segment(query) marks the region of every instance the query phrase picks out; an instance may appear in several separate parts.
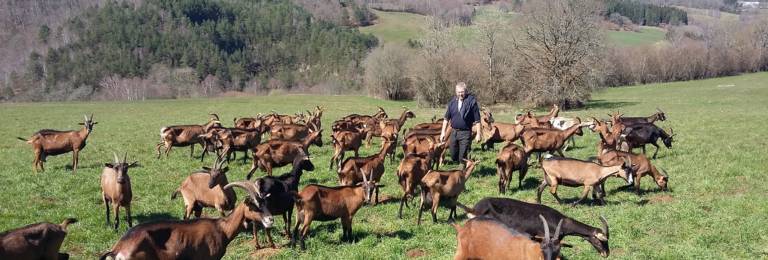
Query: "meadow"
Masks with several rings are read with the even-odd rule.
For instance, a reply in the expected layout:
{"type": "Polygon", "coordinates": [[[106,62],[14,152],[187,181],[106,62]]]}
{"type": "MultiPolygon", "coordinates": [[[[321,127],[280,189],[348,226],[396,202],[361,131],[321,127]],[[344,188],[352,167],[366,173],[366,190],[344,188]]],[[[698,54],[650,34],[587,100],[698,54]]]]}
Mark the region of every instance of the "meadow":
{"type": "MultiPolygon", "coordinates": [[[[418,108],[414,102],[393,102],[357,96],[280,95],[247,97],[129,102],[93,102],[0,104],[0,159],[0,231],[40,221],[60,222],[67,217],[77,217],[80,222],[71,226],[61,251],[70,253],[74,259],[93,259],[110,248],[126,232],[125,220],[117,233],[104,225],[104,206],[100,197],[99,177],[103,164],[112,160],[112,152],[127,153],[129,160],[138,160],[142,167],[130,169],[134,195],[132,208],[135,224],[160,219],[180,219],[184,210],[182,200],[170,200],[170,195],[188,174],[212,163],[211,156],[201,163],[198,158],[189,158],[189,148],[174,148],[169,158],[156,159],[154,150],[160,128],[167,125],[205,123],[210,112],[218,113],[227,126],[232,118],[269,112],[294,113],[320,105],[328,108],[323,117],[323,146],[309,148],[317,170],[303,174],[302,186],[311,183],[334,185],[338,184],[336,172],[327,170],[332,150],[329,138],[331,121],[351,113],[373,113],[379,105],[393,117],[399,116],[403,105],[411,108],[418,116],[405,126],[428,121],[434,115],[442,115],[443,109],[418,108]],[[92,114],[98,122],[80,158],[80,167],[74,176],[68,168],[71,154],[48,158],[45,172],[33,173],[31,166],[33,156],[30,146],[18,140],[42,128],[77,129],[85,114],[92,114]]],[[[584,109],[562,112],[562,116],[606,117],[606,113],[619,111],[628,115],[650,115],[658,107],[665,110],[668,120],[658,124],[677,133],[673,149],[660,148],[658,159],[651,161],[668,172],[671,192],[660,192],[648,176],[642,179],[643,196],[622,188],[624,181],[614,177],[607,181],[607,206],[592,205],[591,199],[576,207],[557,205],[553,197],[546,192],[542,195],[543,203],[587,224],[599,226],[598,216],[605,215],[610,225],[611,259],[748,259],[768,257],[768,237],[764,232],[768,222],[768,210],[765,168],[768,157],[765,116],[768,111],[768,72],[738,76],[686,82],[657,84],[606,89],[595,93],[584,109]]],[[[449,210],[440,207],[436,224],[427,215],[421,226],[416,225],[417,210],[413,207],[405,210],[403,219],[396,218],[401,191],[395,177],[396,164],[387,162],[383,179],[382,204],[363,207],[354,218],[353,231],[356,243],[340,243],[340,222],[314,222],[304,252],[287,248],[287,239],[273,231],[280,249],[255,250],[249,230],[244,232],[229,245],[225,259],[265,258],[284,259],[450,259],[455,251],[455,229],[445,221],[449,210]]],[[[474,144],[472,154],[480,162],[459,201],[470,206],[483,197],[498,196],[495,162],[496,151],[482,151],[474,144]]],[[[521,189],[514,181],[505,197],[533,202],[542,173],[539,168],[529,172],[521,189]]],[[[574,247],[561,250],[564,259],[600,259],[597,253],[585,240],[568,236],[564,241],[574,247]]],[[[588,130],[577,141],[577,147],[566,152],[566,156],[584,159],[595,156],[598,136],[588,130]]],[[[519,108],[508,103],[491,107],[497,121],[510,122],[519,108]]],[[[237,160],[230,163],[229,181],[243,180],[250,165],[237,160]]],[[[582,189],[563,187],[558,190],[562,199],[574,199],[582,189]]],[[[375,145],[361,150],[361,156],[377,152],[380,143],[377,139],[375,145]]],[[[289,167],[275,169],[275,174],[288,173],[289,167]]],[[[459,210],[459,223],[466,219],[465,213],[459,210]]],[[[279,218],[275,230],[281,230],[284,224],[279,218]]],[[[206,209],[206,215],[217,217],[218,213],[206,209]]],[[[403,156],[398,148],[398,159],[403,156]]]]}

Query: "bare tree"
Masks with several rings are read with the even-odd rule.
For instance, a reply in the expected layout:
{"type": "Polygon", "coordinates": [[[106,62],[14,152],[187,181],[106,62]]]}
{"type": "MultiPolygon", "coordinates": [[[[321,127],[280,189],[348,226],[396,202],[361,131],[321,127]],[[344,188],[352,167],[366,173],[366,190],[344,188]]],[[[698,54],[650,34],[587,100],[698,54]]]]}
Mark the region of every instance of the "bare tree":
{"type": "Polygon", "coordinates": [[[398,45],[385,45],[372,51],[364,61],[365,73],[364,75],[365,85],[371,95],[381,98],[392,99],[396,100],[403,99],[409,99],[413,97],[408,76],[408,62],[413,55],[413,51],[398,45]]]}
{"type": "Polygon", "coordinates": [[[520,35],[514,38],[513,46],[522,59],[521,72],[521,84],[530,88],[525,91],[524,101],[529,102],[533,105],[545,105],[558,103],[565,107],[579,104],[588,98],[591,91],[597,84],[594,75],[593,70],[600,59],[604,38],[598,24],[601,18],[600,14],[603,8],[598,2],[589,0],[544,0],[528,2],[523,8],[525,22],[520,31],[520,35]]]}

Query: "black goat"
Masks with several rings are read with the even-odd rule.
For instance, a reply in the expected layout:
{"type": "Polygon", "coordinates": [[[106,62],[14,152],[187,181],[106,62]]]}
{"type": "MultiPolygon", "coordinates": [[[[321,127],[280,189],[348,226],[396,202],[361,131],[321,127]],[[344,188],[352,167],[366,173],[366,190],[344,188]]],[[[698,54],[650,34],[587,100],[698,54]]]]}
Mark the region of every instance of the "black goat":
{"type": "Polygon", "coordinates": [[[660,138],[667,149],[671,149],[674,135],[675,135],[671,127],[668,135],[662,128],[650,123],[643,124],[637,124],[629,126],[623,130],[620,139],[619,147],[624,151],[629,152],[634,148],[642,148],[644,154],[646,153],[645,146],[646,144],[650,144],[656,147],[656,149],[652,157],[655,160],[659,149],[657,142],[660,138]]]}
{"type": "Polygon", "coordinates": [[[545,237],[545,233],[551,232],[544,232],[539,214],[546,219],[549,227],[554,227],[562,220],[561,232],[558,238],[560,240],[566,236],[572,235],[579,236],[587,241],[604,257],[609,256],[609,230],[607,221],[601,216],[602,229],[600,229],[590,226],[566,216],[556,210],[546,206],[538,204],[532,204],[517,200],[505,198],[485,198],[476,203],[474,208],[470,209],[463,205],[457,204],[466,211],[471,218],[478,216],[490,217],[498,220],[505,224],[512,229],[529,234],[532,237],[545,237]]]}
{"type": "Polygon", "coordinates": [[[314,166],[307,155],[296,157],[293,162],[293,167],[291,172],[276,177],[272,176],[266,176],[258,179],[254,182],[261,192],[265,194],[271,194],[266,199],[269,211],[273,216],[282,215],[285,222],[285,227],[286,235],[290,237],[290,230],[289,226],[291,222],[291,218],[294,204],[295,203],[293,193],[298,191],[300,179],[303,171],[314,171],[314,166]]]}

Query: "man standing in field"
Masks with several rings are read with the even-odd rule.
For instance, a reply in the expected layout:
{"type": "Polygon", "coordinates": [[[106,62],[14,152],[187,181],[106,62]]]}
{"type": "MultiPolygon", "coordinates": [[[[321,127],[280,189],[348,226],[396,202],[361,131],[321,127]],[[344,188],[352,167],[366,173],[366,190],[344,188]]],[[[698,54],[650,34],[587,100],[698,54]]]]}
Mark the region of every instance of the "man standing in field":
{"type": "Polygon", "coordinates": [[[453,161],[463,163],[462,159],[466,159],[471,146],[471,141],[472,127],[480,122],[479,106],[477,103],[474,95],[468,93],[466,83],[460,81],[455,87],[456,96],[449,101],[445,115],[441,131],[440,141],[444,142],[447,125],[449,121],[453,129],[449,141],[451,156],[453,161]]]}

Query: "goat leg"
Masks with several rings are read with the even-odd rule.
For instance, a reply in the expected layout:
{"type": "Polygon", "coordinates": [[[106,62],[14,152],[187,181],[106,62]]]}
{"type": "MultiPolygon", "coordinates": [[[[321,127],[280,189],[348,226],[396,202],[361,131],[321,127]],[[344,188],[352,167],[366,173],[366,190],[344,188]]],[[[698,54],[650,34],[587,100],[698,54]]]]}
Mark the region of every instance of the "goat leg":
{"type": "Polygon", "coordinates": [[[436,216],[437,210],[439,206],[440,194],[436,192],[435,191],[432,195],[432,206],[431,211],[433,223],[437,223],[437,218],[436,216]]]}
{"type": "MultiPolygon", "coordinates": [[[[194,144],[193,142],[190,146],[190,158],[193,158],[194,150],[194,144]]],[[[206,147],[204,144],[202,149],[203,151],[203,155],[206,151],[206,147]]]]}
{"type": "Polygon", "coordinates": [[[110,204],[106,197],[103,197],[103,198],[105,205],[106,211],[105,209],[106,217],[106,226],[109,227],[110,227],[110,204]]]}
{"type": "MultiPolygon", "coordinates": [[[[548,184],[546,181],[547,180],[542,180],[542,183],[538,186],[537,191],[537,204],[541,204],[541,196],[544,190],[548,184]]],[[[545,177],[546,179],[546,176],[545,177]]]]}
{"type": "Polygon", "coordinates": [[[590,186],[585,185],[582,193],[580,198],[576,201],[571,204],[572,207],[574,207],[580,203],[582,201],[589,195],[590,187],[590,186]]]}
{"type": "Polygon", "coordinates": [[[418,211],[417,225],[420,225],[423,211],[424,210],[424,206],[426,195],[424,189],[421,190],[420,199],[421,199],[418,211]]]}
{"type": "Polygon", "coordinates": [[[403,205],[406,204],[407,197],[405,193],[401,198],[398,214],[398,218],[401,219],[402,219],[402,217],[403,205]]]}
{"type": "Polygon", "coordinates": [[[652,158],[655,159],[657,158],[657,154],[659,149],[659,146],[655,143],[657,142],[652,142],[654,143],[650,143],[654,146],[655,146],[655,151],[652,158]]]}
{"type": "Polygon", "coordinates": [[[115,218],[114,229],[115,233],[118,229],[119,225],[119,208],[120,208],[119,204],[113,204],[114,208],[114,212],[115,218]]]}
{"type": "Polygon", "coordinates": [[[75,174],[77,166],[78,156],[78,150],[73,150],[72,159],[72,173],[75,174]]]}
{"type": "MultiPolygon", "coordinates": [[[[271,228],[264,228],[264,232],[266,235],[266,236],[271,248],[275,249],[277,248],[274,243],[271,234],[271,228]]],[[[254,238],[256,238],[255,236],[254,238]]]]}
{"type": "Polygon", "coordinates": [[[130,205],[126,205],[128,206],[125,206],[126,216],[129,228],[133,226],[132,223],[131,209],[130,205]]]}

